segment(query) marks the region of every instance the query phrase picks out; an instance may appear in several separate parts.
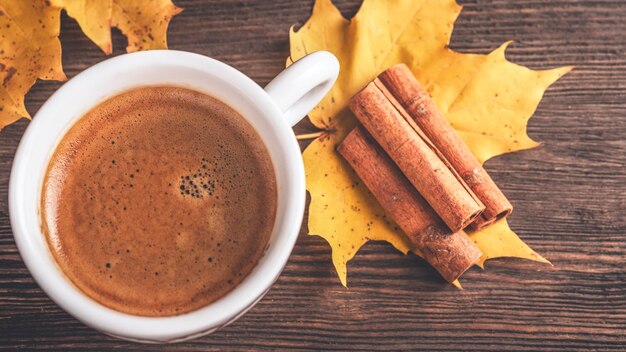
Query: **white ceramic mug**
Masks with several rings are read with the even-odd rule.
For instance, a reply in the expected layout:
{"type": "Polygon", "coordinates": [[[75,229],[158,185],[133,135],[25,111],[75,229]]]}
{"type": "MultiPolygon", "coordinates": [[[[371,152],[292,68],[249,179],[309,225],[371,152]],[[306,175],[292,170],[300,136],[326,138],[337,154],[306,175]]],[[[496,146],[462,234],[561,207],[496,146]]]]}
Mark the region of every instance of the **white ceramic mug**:
{"type": "Polygon", "coordinates": [[[39,285],[59,306],[84,323],[104,333],[129,340],[147,342],[173,342],[197,337],[214,331],[237,319],[261,299],[278,277],[286,263],[299,234],[305,203],[305,183],[304,170],[299,147],[291,127],[309,112],[329,90],[338,75],[339,66],[335,57],[327,52],[315,52],[301,59],[281,73],[263,89],[244,74],[223,63],[201,55],[178,51],[148,51],[119,56],[100,63],[84,71],[66,83],[48,99],[38,112],[24,134],[14,159],[9,188],[9,205],[11,222],[16,243],[24,262],[39,285]],[[122,313],[103,306],[87,296],[67,279],[53,258],[41,229],[40,206],[42,183],[49,159],[61,139],[71,126],[88,111],[103,101],[129,89],[156,85],[166,85],[190,88],[217,98],[238,111],[257,131],[268,149],[276,174],[278,190],[278,208],[273,232],[266,252],[252,272],[234,289],[216,302],[192,312],[173,317],[144,317],[122,313]]]}

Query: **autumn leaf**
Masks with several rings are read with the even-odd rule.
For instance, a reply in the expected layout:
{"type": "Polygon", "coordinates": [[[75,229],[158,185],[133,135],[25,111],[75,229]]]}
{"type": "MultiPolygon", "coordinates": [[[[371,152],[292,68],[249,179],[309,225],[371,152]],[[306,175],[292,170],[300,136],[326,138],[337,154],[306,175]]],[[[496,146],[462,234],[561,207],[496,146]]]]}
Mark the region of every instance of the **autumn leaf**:
{"type": "MultiPolygon", "coordinates": [[[[409,243],[395,225],[385,217],[385,213],[356,175],[334,150],[356,123],[355,119],[347,108],[347,100],[388,67],[398,63],[407,64],[478,159],[483,162],[496,155],[531,148],[538,144],[526,135],[526,126],[547,88],[572,68],[568,67],[537,71],[509,62],[505,57],[506,43],[487,55],[458,53],[448,48],[453,25],[462,8],[453,0],[403,0],[391,2],[380,0],[365,0],[355,17],[347,21],[330,0],[316,0],[311,18],[299,30],[290,32],[290,59],[294,61],[313,51],[327,50],[337,55],[342,68],[336,84],[324,99],[309,115],[311,122],[324,133],[311,143],[303,153],[307,180],[307,189],[311,195],[308,224],[310,234],[319,235],[328,241],[332,249],[332,259],[342,284],[346,285],[347,263],[368,240],[385,240],[405,254],[410,250],[409,243]]],[[[532,250],[509,228],[505,220],[470,235],[484,254],[478,265],[483,265],[485,260],[501,257],[517,257],[543,262],[548,262],[532,250]]]]}
{"type": "Polygon", "coordinates": [[[0,0],[0,80],[3,84],[0,88],[0,128],[5,126],[23,117],[29,116],[24,105],[24,96],[35,83],[37,79],[54,80],[66,80],[61,64],[61,44],[58,38],[60,29],[60,9],[51,6],[43,1],[28,1],[0,0]]]}
{"type": "Polygon", "coordinates": [[[128,45],[126,49],[129,52],[158,49],[167,49],[166,33],[171,18],[183,10],[177,7],[169,0],[145,0],[141,2],[134,0],[113,0],[113,5],[111,23],[115,27],[119,28],[128,39],[128,45]]]}
{"type": "Polygon", "coordinates": [[[52,0],[52,4],[65,10],[67,14],[78,22],[83,33],[107,54],[112,53],[111,29],[112,0],[52,0]]]}
{"type": "Polygon", "coordinates": [[[153,49],[167,49],[166,32],[170,19],[182,10],[166,0],[19,0],[0,0],[0,79],[2,83],[0,90],[0,129],[22,117],[31,118],[24,105],[24,97],[37,79],[52,80],[66,80],[61,63],[61,44],[59,40],[60,18],[60,9],[65,8],[69,15],[78,21],[84,33],[100,47],[107,54],[111,54],[111,26],[118,27],[128,38],[129,43],[127,48],[128,52],[153,49]]]}
{"type": "Polygon", "coordinates": [[[141,50],[160,49],[167,49],[166,34],[167,28],[171,18],[182,11],[169,0],[52,0],[53,4],[64,8],[70,17],[74,18],[79,24],[84,33],[107,54],[112,53],[111,32],[111,26],[119,28],[128,39],[127,51],[132,52],[141,50]]]}
{"type": "Polygon", "coordinates": [[[84,33],[107,54],[112,53],[111,32],[111,27],[118,27],[128,39],[127,52],[155,49],[167,49],[166,33],[171,18],[183,10],[177,7],[169,0],[52,0],[53,4],[64,8],[70,17],[76,19],[84,33]]]}

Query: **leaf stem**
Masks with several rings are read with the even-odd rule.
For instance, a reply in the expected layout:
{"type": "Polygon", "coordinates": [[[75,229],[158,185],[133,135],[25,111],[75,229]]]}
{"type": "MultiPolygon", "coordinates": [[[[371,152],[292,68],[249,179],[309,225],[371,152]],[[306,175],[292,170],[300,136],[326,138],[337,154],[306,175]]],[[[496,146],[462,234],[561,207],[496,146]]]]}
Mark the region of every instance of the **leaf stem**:
{"type": "Polygon", "coordinates": [[[305,134],[296,135],[296,139],[299,140],[305,140],[317,138],[324,134],[326,132],[324,131],[319,131],[317,132],[305,134]]]}

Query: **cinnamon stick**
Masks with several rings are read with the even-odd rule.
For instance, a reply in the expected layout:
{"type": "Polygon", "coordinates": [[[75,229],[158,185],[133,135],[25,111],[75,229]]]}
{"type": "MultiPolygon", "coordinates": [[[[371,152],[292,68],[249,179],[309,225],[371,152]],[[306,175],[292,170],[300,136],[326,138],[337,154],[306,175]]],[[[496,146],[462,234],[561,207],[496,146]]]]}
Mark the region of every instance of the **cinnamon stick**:
{"type": "Polygon", "coordinates": [[[431,265],[449,282],[453,282],[477,261],[482,254],[476,246],[463,231],[451,232],[423,198],[419,194],[394,163],[375,142],[362,127],[357,127],[351,132],[338,147],[338,151],[348,162],[381,205],[386,212],[405,233],[410,241],[414,249],[418,249],[423,255],[425,260],[431,265]]]}
{"type": "Polygon", "coordinates": [[[435,148],[424,134],[419,129],[408,115],[397,109],[389,99],[394,98],[386,96],[375,83],[371,83],[349,101],[349,106],[358,119],[399,168],[402,172],[453,232],[461,230],[471,223],[480,214],[484,207],[454,170],[446,164],[436,152],[435,148]]]}
{"type": "Polygon", "coordinates": [[[466,145],[434,103],[430,97],[422,88],[408,67],[401,63],[388,69],[377,77],[392,94],[420,128],[452,166],[461,176],[466,183],[485,206],[485,211],[472,223],[472,227],[478,229],[507,216],[512,212],[512,206],[505,196],[473,155],[466,145]]]}

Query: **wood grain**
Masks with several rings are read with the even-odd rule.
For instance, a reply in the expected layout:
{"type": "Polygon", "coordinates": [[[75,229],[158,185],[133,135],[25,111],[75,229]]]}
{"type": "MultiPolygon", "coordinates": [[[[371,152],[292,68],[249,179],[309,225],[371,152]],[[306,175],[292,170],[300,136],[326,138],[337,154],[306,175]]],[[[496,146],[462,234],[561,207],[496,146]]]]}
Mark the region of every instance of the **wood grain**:
{"type": "MultiPolygon", "coordinates": [[[[307,236],[305,226],[283,275],[265,298],[238,322],[214,334],[183,344],[160,346],[133,344],[110,338],[85,326],[57,307],[36,285],[21,260],[14,243],[8,217],[7,190],[10,169],[15,150],[28,121],[22,120],[0,133],[0,350],[179,350],[184,351],[263,350],[334,350],[523,351],[626,350],[626,204],[626,22],[626,7],[622,0],[461,0],[464,7],[453,34],[451,46],[463,52],[487,53],[509,39],[515,40],[508,51],[509,59],[536,69],[575,64],[577,68],[547,92],[528,128],[531,137],[544,143],[538,148],[489,160],[486,167],[516,208],[509,222],[522,238],[554,263],[553,267],[525,261],[504,259],[487,262],[487,270],[473,269],[462,279],[465,290],[459,291],[445,284],[432,269],[414,256],[402,256],[384,243],[367,244],[349,266],[349,289],[342,288],[331,264],[328,245],[319,237],[307,236]]],[[[312,0],[239,1],[177,0],[185,10],[170,26],[169,47],[208,55],[231,64],[263,85],[282,69],[288,50],[287,32],[291,24],[302,24],[310,14],[312,0]]],[[[63,63],[69,78],[106,57],[80,33],[78,26],[64,14],[62,21],[63,63]]],[[[27,109],[33,114],[60,84],[40,81],[27,97],[27,109]]],[[[351,0],[338,4],[347,17],[358,9],[359,1],[351,0]]],[[[126,46],[120,34],[114,32],[116,56],[126,46]]],[[[297,126],[296,132],[312,132],[312,126],[305,122],[297,126]]]]}

